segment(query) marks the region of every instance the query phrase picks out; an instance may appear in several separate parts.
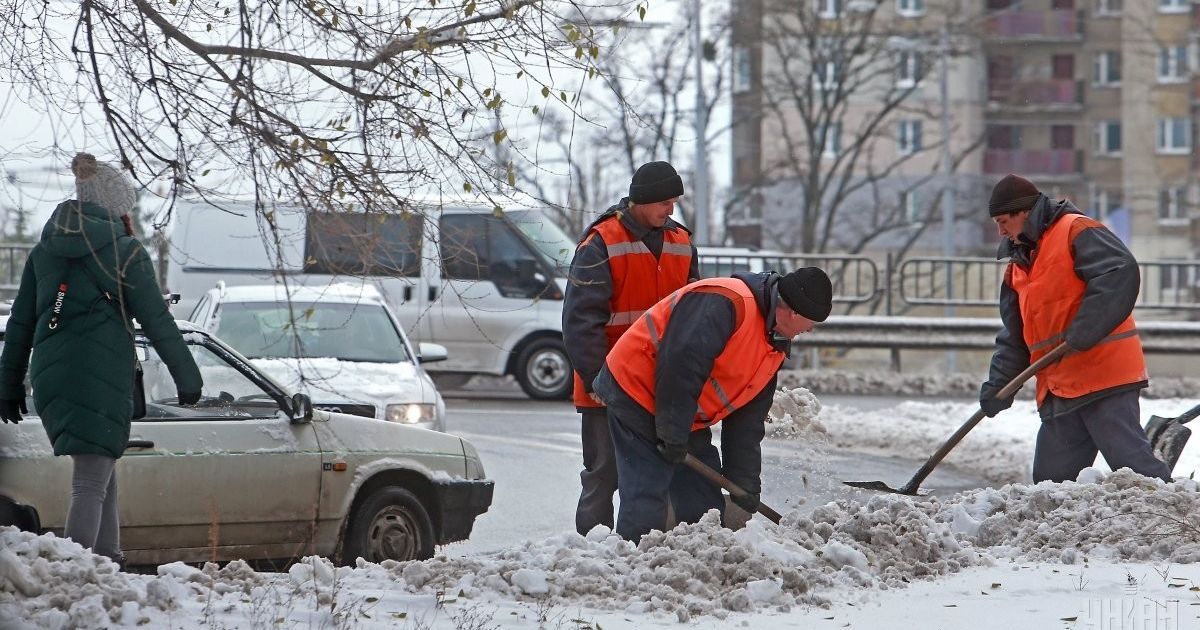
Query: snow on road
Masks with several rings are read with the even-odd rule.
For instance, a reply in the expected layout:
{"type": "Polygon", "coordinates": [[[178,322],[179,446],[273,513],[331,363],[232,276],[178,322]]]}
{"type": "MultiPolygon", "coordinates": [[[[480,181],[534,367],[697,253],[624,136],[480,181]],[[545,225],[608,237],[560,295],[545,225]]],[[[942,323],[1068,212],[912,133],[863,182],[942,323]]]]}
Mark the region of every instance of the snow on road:
{"type": "MultiPolygon", "coordinates": [[[[714,512],[700,523],[646,536],[637,547],[597,529],[584,538],[569,531],[486,554],[336,568],[323,559],[309,558],[282,574],[255,572],[241,562],[198,569],[178,564],[160,566],[156,576],[119,573],[112,564],[56,537],[0,528],[0,628],[137,626],[183,628],[281,627],[370,628],[643,628],[695,623],[710,627],[1011,628],[1016,624],[1050,628],[1200,628],[1200,493],[1193,479],[1166,484],[1125,471],[1085,470],[1078,483],[1028,485],[1028,464],[1038,420],[1031,404],[1018,401],[1013,409],[982,423],[947,460],[997,481],[998,485],[947,496],[912,497],[852,491],[844,499],[786,514],[778,527],[758,518],[737,532],[721,528],[714,512]]],[[[769,439],[797,441],[817,454],[828,444],[923,458],[975,410],[968,404],[907,402],[874,412],[824,407],[805,390],[790,390],[777,397],[769,439]]],[[[1144,401],[1143,414],[1177,415],[1194,401],[1144,401]]],[[[1200,461],[1192,447],[1175,473],[1187,475],[1200,461]]]]}

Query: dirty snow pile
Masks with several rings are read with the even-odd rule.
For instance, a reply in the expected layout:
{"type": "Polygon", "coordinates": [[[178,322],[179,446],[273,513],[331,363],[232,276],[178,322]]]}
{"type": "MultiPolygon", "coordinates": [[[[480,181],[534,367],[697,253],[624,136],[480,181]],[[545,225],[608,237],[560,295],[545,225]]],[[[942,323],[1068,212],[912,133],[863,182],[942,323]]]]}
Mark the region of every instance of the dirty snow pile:
{"type": "Polygon", "coordinates": [[[819,438],[828,432],[817,419],[822,409],[821,403],[809,389],[801,388],[779,387],[775,393],[772,405],[765,420],[766,434],[770,438],[789,439],[803,438],[808,439],[819,438]]]}
{"type": "Polygon", "coordinates": [[[1165,484],[1124,471],[1108,474],[1088,468],[1077,483],[1021,485],[976,490],[952,496],[919,498],[865,493],[817,507],[806,515],[793,510],[778,527],[756,518],[738,532],[722,528],[715,510],[698,523],[648,535],[636,546],[598,528],[585,537],[570,532],[487,555],[403,563],[389,561],[337,568],[320,558],[307,558],[283,574],[254,572],[243,562],[197,569],[178,563],[160,566],[157,576],[122,574],[111,563],[53,535],[34,536],[11,528],[0,529],[0,619],[26,619],[37,627],[65,628],[125,624],[158,624],[168,620],[210,618],[216,614],[295,619],[334,614],[347,593],[358,593],[358,605],[389,596],[392,608],[440,593],[458,600],[487,603],[536,602],[688,621],[703,614],[725,619],[729,614],[828,605],[856,598],[863,588],[890,589],[920,579],[955,573],[967,567],[993,564],[996,558],[1075,563],[1087,556],[1191,563],[1200,561],[1200,493],[1194,480],[1165,484]]]}

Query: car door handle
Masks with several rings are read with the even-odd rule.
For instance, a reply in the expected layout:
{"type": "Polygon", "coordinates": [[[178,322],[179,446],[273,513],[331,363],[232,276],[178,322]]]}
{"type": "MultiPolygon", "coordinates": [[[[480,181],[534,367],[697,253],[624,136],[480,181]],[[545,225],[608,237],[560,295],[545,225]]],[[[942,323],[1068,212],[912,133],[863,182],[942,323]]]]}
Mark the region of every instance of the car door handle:
{"type": "Polygon", "coordinates": [[[407,303],[412,301],[413,294],[413,290],[411,286],[405,286],[403,289],[403,301],[407,303]]]}
{"type": "Polygon", "coordinates": [[[127,442],[126,449],[133,448],[154,448],[154,442],[150,440],[138,439],[132,439],[127,442]]]}
{"type": "Polygon", "coordinates": [[[432,285],[428,287],[428,301],[432,302],[437,299],[437,288],[432,285]]]}

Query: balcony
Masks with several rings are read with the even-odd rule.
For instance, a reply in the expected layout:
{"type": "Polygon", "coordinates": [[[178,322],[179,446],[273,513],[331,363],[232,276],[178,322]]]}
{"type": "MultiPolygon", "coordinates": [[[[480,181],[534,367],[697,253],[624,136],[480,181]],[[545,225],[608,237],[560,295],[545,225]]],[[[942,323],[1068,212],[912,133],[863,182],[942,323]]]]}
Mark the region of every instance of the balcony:
{"type": "Polygon", "coordinates": [[[988,83],[988,99],[990,104],[1027,108],[1048,107],[1058,109],[1079,107],[1082,103],[1082,82],[1072,79],[1055,79],[1028,81],[1009,79],[991,79],[988,83]]]}
{"type": "Polygon", "coordinates": [[[1072,149],[1049,149],[1039,150],[1017,149],[986,149],[984,153],[983,169],[986,174],[998,174],[1015,173],[1027,175],[1054,176],[1064,176],[1079,175],[1082,164],[1079,151],[1072,149]]]}
{"type": "Polygon", "coordinates": [[[994,39],[1052,39],[1057,40],[1068,39],[1073,40],[1082,38],[1084,22],[1076,11],[1005,11],[989,16],[985,21],[985,32],[994,39]]]}

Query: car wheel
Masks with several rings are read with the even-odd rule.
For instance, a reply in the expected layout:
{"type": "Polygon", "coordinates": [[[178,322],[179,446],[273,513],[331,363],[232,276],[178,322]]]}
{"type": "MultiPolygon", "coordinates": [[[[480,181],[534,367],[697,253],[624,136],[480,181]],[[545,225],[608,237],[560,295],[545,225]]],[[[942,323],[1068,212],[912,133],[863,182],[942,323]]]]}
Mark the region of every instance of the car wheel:
{"type": "Polygon", "coordinates": [[[354,510],[344,541],[342,558],[346,564],[352,564],[359,556],[374,564],[388,559],[400,561],[431,559],[435,547],[432,523],[427,510],[413,493],[403,488],[393,486],[376,490],[354,510]]]}
{"type": "Polygon", "coordinates": [[[534,341],[525,347],[518,357],[515,376],[525,394],[531,398],[539,400],[563,400],[570,396],[573,384],[573,375],[570,363],[561,340],[553,338],[542,338],[534,341]]]}

